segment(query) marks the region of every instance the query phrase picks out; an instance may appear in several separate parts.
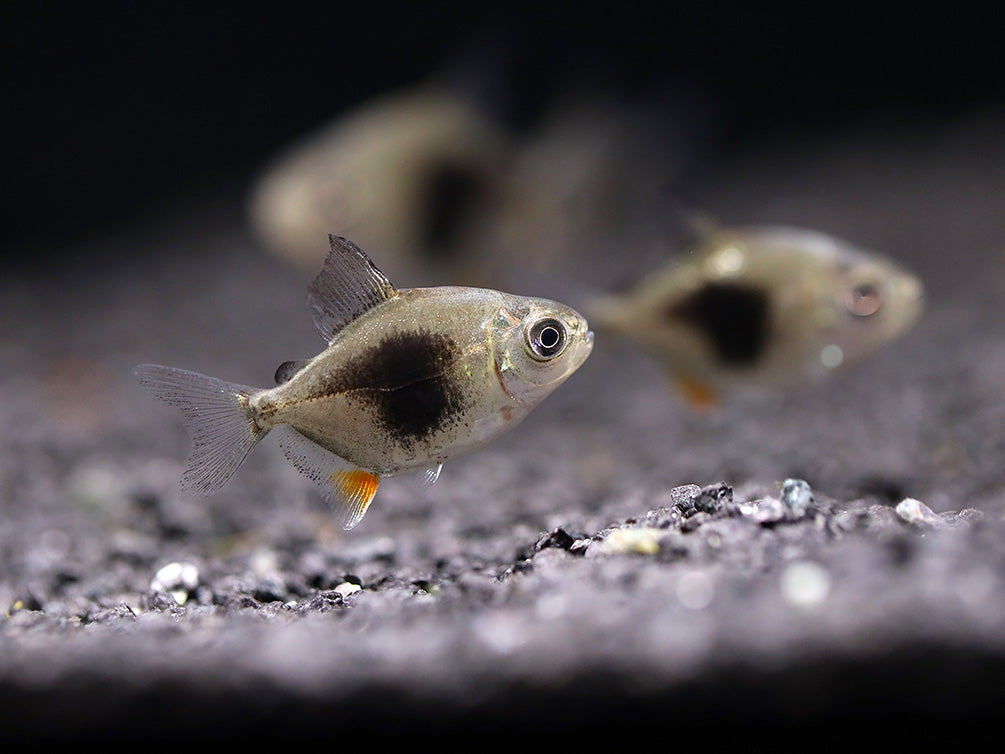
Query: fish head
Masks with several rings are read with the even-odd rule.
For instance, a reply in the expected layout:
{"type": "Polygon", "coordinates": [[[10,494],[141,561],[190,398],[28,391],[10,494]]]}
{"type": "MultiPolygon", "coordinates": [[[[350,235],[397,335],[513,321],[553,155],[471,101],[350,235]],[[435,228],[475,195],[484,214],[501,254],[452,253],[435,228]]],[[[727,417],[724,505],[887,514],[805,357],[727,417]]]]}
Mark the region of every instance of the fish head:
{"type": "Polygon", "coordinates": [[[852,257],[843,261],[838,270],[835,285],[831,292],[829,306],[833,312],[830,318],[833,324],[828,330],[821,359],[825,367],[834,367],[843,362],[863,357],[901,336],[915,324],[922,313],[924,302],[923,284],[917,276],[890,260],[880,256],[870,254],[852,257]]]}
{"type": "Polygon", "coordinates": [[[563,382],[580,367],[592,351],[594,336],[585,318],[568,306],[546,299],[529,298],[506,295],[492,326],[491,338],[496,368],[502,387],[508,395],[523,405],[533,406],[563,382]]]}

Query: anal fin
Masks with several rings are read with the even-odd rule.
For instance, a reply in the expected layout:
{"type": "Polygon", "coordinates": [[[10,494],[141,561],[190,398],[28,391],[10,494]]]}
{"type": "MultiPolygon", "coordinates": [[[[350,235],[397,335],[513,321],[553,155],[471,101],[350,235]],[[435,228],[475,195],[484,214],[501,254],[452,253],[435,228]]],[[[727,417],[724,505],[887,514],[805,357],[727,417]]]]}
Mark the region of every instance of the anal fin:
{"type": "Polygon", "coordinates": [[[379,476],[375,473],[358,469],[343,470],[339,469],[330,475],[328,481],[336,494],[337,503],[335,507],[344,515],[344,529],[351,529],[363,518],[369,505],[377,491],[379,483],[379,476]]]}
{"type": "Polygon", "coordinates": [[[273,430],[279,435],[280,446],[284,454],[297,469],[317,485],[333,511],[340,519],[344,530],[352,529],[362,520],[379,487],[379,474],[357,467],[334,454],[287,425],[280,425],[273,430]]]}
{"type": "Polygon", "coordinates": [[[673,375],[673,384],[677,391],[694,411],[706,414],[711,413],[719,407],[720,401],[718,393],[705,383],[686,375],[673,375]]]}

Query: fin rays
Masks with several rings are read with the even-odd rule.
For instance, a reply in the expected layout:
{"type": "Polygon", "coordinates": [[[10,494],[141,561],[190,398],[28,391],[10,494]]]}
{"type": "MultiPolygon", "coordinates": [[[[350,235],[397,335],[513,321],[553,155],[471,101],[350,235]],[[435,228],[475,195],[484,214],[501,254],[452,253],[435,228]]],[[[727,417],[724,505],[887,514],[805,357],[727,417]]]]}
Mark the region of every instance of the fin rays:
{"type": "Polygon", "coordinates": [[[142,385],[163,401],[180,409],[192,440],[192,447],[182,479],[182,493],[211,495],[228,481],[251,451],[267,432],[258,426],[247,405],[247,398],[255,388],[229,383],[197,373],[165,366],[146,364],[135,367],[134,373],[142,385]]]}
{"type": "Polygon", "coordinates": [[[309,286],[308,299],[318,333],[329,343],[349,322],[375,306],[397,295],[397,289],[374,265],[365,252],[343,237],[329,235],[330,250],[322,270],[309,286]]]}
{"type": "Polygon", "coordinates": [[[434,484],[438,480],[443,464],[441,463],[437,463],[434,465],[421,471],[416,475],[423,488],[426,488],[434,484]]]}
{"type": "Polygon", "coordinates": [[[358,469],[345,470],[339,469],[329,476],[328,481],[336,492],[340,507],[345,516],[345,528],[349,529],[356,525],[363,517],[377,491],[379,483],[379,478],[376,474],[358,469]]]}
{"type": "Polygon", "coordinates": [[[379,478],[377,474],[357,468],[311,440],[289,425],[281,425],[275,428],[279,438],[280,446],[284,454],[294,467],[317,485],[332,509],[340,518],[344,529],[348,530],[354,527],[361,521],[378,489],[379,478]]]}

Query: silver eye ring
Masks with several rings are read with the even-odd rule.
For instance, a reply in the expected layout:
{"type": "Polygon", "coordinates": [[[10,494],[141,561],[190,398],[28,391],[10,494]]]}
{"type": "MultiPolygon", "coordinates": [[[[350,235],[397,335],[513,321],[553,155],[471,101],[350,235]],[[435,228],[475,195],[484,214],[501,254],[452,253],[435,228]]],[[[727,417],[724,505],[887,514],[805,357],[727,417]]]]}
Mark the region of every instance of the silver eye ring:
{"type": "Polygon", "coordinates": [[[565,325],[560,321],[550,316],[536,321],[525,330],[526,347],[530,356],[536,360],[543,361],[552,359],[559,355],[567,345],[568,337],[565,325]]]}

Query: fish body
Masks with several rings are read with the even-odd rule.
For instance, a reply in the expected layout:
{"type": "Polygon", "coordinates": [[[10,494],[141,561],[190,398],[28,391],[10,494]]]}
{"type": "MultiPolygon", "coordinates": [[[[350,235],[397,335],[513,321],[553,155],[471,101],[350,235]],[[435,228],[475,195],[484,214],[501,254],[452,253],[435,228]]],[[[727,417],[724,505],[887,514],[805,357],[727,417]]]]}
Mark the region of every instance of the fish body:
{"type": "Polygon", "coordinates": [[[710,230],[690,252],[644,279],[625,295],[609,297],[590,313],[596,325],[639,345],[658,360],[688,401],[698,407],[712,407],[727,393],[747,389],[770,389],[812,378],[862,358],[904,333],[917,321],[922,309],[922,285],[917,277],[887,258],[813,230],[769,226],[710,230]]]}
{"type": "Polygon", "coordinates": [[[507,137],[470,102],[442,87],[428,83],[411,90],[387,94],[346,113],[277,156],[257,180],[248,205],[251,225],[265,247],[303,267],[314,269],[325,259],[324,237],[330,231],[353,238],[358,244],[379,255],[389,273],[425,281],[440,280],[471,263],[483,214],[491,211],[510,152],[507,137]]]}
{"type": "Polygon", "coordinates": [[[268,432],[277,432],[283,452],[297,468],[318,484],[348,530],[361,521],[382,477],[419,470],[429,482],[435,481],[443,462],[479,448],[512,427],[581,365],[592,349],[593,335],[582,316],[555,301],[517,296],[488,289],[456,287],[396,289],[360,249],[344,238],[332,236],[324,269],[310,287],[309,299],[317,328],[329,345],[311,360],[286,362],[276,371],[277,386],[262,389],[230,384],[191,372],[150,364],[135,369],[140,381],[162,399],[181,408],[194,440],[182,487],[209,495],[225,483],[250,451],[268,432]]]}

